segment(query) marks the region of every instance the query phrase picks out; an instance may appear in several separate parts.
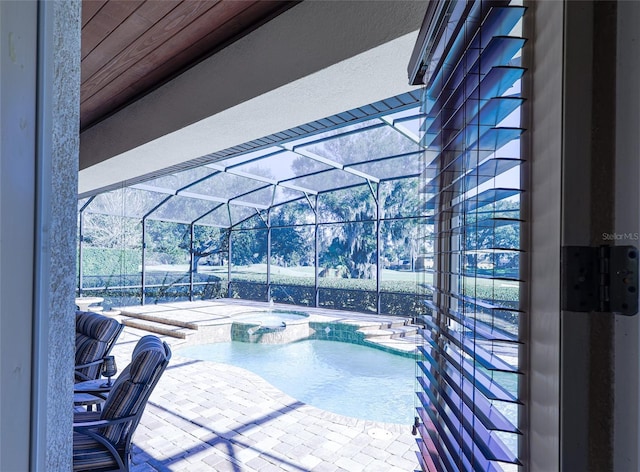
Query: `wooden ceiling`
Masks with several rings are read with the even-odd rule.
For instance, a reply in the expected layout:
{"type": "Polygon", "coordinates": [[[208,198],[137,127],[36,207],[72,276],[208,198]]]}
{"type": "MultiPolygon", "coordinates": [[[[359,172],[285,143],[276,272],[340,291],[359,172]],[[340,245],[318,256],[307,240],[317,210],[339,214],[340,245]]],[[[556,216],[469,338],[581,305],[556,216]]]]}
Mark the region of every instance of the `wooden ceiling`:
{"type": "Polygon", "coordinates": [[[297,3],[297,1],[263,0],[258,1],[244,0],[82,0],[81,88],[80,125],[83,130],[100,121],[119,109],[131,103],[178,74],[250,32],[297,3]]]}

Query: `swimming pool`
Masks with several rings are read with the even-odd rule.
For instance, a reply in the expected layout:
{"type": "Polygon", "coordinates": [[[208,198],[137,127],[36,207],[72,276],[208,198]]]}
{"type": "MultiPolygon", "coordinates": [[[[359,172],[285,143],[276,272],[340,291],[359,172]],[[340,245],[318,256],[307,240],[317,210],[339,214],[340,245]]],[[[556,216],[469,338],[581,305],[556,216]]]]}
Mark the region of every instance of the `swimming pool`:
{"type": "Polygon", "coordinates": [[[300,401],[324,410],[347,416],[368,420],[411,425],[415,416],[414,399],[415,360],[360,345],[324,340],[306,340],[287,344],[259,344],[238,342],[218,343],[181,348],[179,354],[186,357],[230,364],[252,371],[280,390],[300,401]]]}

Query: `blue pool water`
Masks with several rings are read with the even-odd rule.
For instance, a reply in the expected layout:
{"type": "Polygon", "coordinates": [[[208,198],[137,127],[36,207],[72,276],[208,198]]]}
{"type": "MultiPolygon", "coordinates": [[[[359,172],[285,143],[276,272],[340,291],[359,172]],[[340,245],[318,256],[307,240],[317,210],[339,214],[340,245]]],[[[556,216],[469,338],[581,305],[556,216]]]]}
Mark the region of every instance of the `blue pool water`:
{"type": "Polygon", "coordinates": [[[231,364],[254,372],[277,388],[298,400],[321,409],[350,417],[391,423],[412,424],[415,414],[414,398],[415,360],[364,346],[339,342],[319,340],[306,340],[288,344],[268,344],[233,342],[184,347],[179,352],[182,356],[203,360],[231,364]]]}

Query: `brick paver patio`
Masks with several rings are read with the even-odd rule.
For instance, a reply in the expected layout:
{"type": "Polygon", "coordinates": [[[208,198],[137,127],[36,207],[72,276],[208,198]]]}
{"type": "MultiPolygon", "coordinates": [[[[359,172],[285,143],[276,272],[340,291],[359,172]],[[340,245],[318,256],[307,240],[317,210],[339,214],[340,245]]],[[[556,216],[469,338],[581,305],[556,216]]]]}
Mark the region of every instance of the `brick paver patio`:
{"type": "MultiPolygon", "coordinates": [[[[410,426],[381,423],[345,417],[304,404],[278,390],[253,373],[233,366],[180,357],[177,349],[183,341],[161,335],[173,347],[174,355],[168,368],[152,395],[134,437],[133,472],[177,471],[234,471],[323,471],[372,472],[413,471],[418,468],[415,437],[411,435],[410,426]]],[[[131,350],[144,331],[126,327],[114,351],[119,367],[123,368],[129,362],[131,350]]]]}

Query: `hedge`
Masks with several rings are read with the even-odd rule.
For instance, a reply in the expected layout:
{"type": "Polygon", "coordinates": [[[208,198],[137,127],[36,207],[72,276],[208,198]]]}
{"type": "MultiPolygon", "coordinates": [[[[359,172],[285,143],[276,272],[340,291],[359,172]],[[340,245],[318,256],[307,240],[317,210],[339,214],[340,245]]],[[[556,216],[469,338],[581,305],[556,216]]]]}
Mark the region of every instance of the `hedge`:
{"type": "MultiPolygon", "coordinates": [[[[87,288],[102,287],[139,287],[141,284],[141,273],[122,274],[83,276],[83,289],[87,288]]],[[[177,284],[189,284],[189,273],[160,271],[151,271],[145,273],[145,286],[169,286],[177,284]]],[[[202,283],[217,282],[223,279],[211,274],[205,274],[195,273],[193,278],[195,283],[202,283]]]]}
{"type": "Polygon", "coordinates": [[[126,250],[114,248],[83,247],[82,268],[83,277],[89,276],[121,274],[129,274],[139,272],[141,265],[141,252],[138,250],[126,250]]]}
{"type": "MultiPolygon", "coordinates": [[[[320,278],[319,297],[319,306],[327,308],[376,313],[377,301],[375,280],[367,279],[328,278],[320,278]]],[[[226,297],[262,301],[267,301],[266,273],[233,273],[229,291],[226,278],[207,273],[195,273],[193,299],[222,298],[226,297]]],[[[519,315],[514,311],[518,306],[518,287],[513,285],[501,286],[489,280],[475,279],[464,285],[463,294],[503,307],[505,310],[488,310],[465,303],[465,311],[487,317],[497,323],[504,324],[505,329],[517,322],[519,315]]],[[[386,314],[405,316],[414,316],[429,313],[423,301],[431,298],[431,291],[426,286],[415,281],[390,280],[380,282],[380,312],[386,314]]],[[[147,272],[146,277],[145,299],[147,303],[154,303],[189,299],[189,273],[179,272],[147,272]]],[[[315,287],[313,278],[275,275],[271,279],[271,298],[276,302],[304,306],[315,306],[315,287]]],[[[141,275],[136,270],[128,275],[119,275],[84,276],[83,288],[101,287],[133,286],[129,289],[91,291],[92,294],[124,300],[140,300],[141,275]]]]}

